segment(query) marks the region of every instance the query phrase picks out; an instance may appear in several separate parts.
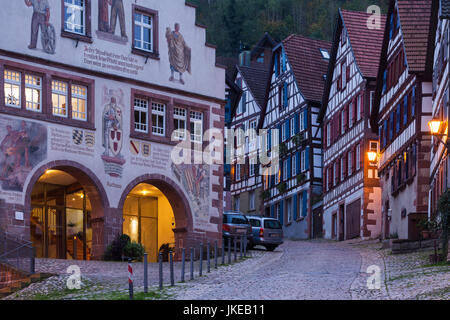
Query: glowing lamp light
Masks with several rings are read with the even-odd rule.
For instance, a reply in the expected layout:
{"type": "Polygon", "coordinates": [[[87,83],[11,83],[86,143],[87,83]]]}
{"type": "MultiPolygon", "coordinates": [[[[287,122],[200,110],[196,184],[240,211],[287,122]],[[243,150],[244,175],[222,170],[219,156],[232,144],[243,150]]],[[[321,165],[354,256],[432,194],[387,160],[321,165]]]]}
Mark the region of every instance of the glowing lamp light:
{"type": "Polygon", "coordinates": [[[432,119],[428,124],[430,128],[430,131],[432,135],[439,135],[441,132],[441,128],[443,123],[442,121],[437,119],[432,119]]]}
{"type": "Polygon", "coordinates": [[[369,161],[371,162],[375,162],[377,159],[377,153],[374,151],[370,151],[367,153],[369,161]]]}
{"type": "Polygon", "coordinates": [[[137,235],[138,231],[138,220],[134,218],[132,218],[131,223],[131,231],[132,235],[137,235]]]}

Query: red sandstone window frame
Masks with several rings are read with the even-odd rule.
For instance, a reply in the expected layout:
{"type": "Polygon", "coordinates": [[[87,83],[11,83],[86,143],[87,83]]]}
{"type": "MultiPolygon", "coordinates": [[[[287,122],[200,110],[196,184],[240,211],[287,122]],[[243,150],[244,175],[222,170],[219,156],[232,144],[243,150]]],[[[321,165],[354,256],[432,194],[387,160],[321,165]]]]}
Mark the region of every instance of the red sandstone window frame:
{"type": "Polygon", "coordinates": [[[90,130],[95,130],[95,110],[94,106],[95,88],[95,80],[51,70],[23,64],[7,60],[0,59],[0,113],[27,118],[90,130]],[[6,106],[4,94],[4,69],[16,71],[21,73],[21,108],[17,108],[6,106]],[[24,74],[36,75],[42,77],[41,106],[41,112],[26,110],[25,91],[24,83],[25,79],[24,74]],[[51,84],[52,80],[58,80],[68,83],[67,107],[67,117],[53,115],[52,92],[52,88],[51,84]],[[84,86],[87,88],[86,100],[86,120],[72,119],[72,112],[71,89],[73,84],[84,86]]]}
{"type": "Polygon", "coordinates": [[[80,34],[72,32],[65,30],[65,0],[61,0],[61,37],[71,39],[88,43],[93,43],[92,34],[92,25],[91,12],[92,14],[91,5],[92,0],[85,0],[85,35],[80,34]]]}
{"type": "MultiPolygon", "coordinates": [[[[175,107],[186,109],[186,127],[189,131],[190,125],[190,111],[202,112],[203,116],[203,134],[210,129],[209,118],[210,106],[168,96],[138,89],[132,88],[130,98],[130,138],[138,139],[151,142],[162,143],[170,145],[176,145],[182,141],[172,141],[171,136],[174,131],[174,116],[173,112],[175,107]],[[148,132],[145,133],[135,130],[134,107],[134,99],[136,98],[143,99],[149,102],[147,117],[148,132]],[[161,103],[165,105],[165,135],[163,136],[156,135],[152,133],[152,103],[161,103]]],[[[202,141],[203,147],[205,147],[209,142],[202,141]]]]}
{"type": "Polygon", "coordinates": [[[159,54],[159,12],[155,10],[134,4],[132,6],[132,14],[131,18],[132,24],[132,40],[131,38],[132,53],[138,55],[144,56],[144,57],[153,59],[158,60],[160,59],[159,54]],[[135,47],[135,12],[143,15],[152,16],[152,23],[153,41],[152,46],[153,51],[151,52],[135,47]]]}

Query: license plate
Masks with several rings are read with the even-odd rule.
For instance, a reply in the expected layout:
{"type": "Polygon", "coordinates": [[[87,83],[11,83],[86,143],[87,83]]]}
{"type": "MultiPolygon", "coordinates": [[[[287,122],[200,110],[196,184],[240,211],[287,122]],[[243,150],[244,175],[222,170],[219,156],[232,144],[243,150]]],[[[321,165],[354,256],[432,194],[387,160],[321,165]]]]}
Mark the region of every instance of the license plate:
{"type": "Polygon", "coordinates": [[[271,234],[271,237],[274,238],[278,238],[279,236],[279,234],[271,234]]]}
{"type": "Polygon", "coordinates": [[[239,228],[241,229],[236,229],[236,232],[242,234],[244,234],[248,231],[245,229],[239,228]]]}

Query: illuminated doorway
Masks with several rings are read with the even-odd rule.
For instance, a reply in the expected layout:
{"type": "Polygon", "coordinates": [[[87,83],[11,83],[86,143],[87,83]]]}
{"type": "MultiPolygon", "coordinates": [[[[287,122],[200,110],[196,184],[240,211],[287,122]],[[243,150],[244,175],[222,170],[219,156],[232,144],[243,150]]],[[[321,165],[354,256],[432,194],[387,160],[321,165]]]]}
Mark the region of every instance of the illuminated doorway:
{"type": "Polygon", "coordinates": [[[163,245],[175,246],[175,239],[173,229],[175,229],[175,220],[172,207],[168,199],[159,189],[152,185],[144,183],[141,183],[131,190],[126,199],[123,208],[123,233],[130,236],[131,240],[140,243],[144,246],[149,258],[149,262],[157,262],[159,250],[163,245]]]}
{"type": "Polygon", "coordinates": [[[36,251],[36,257],[41,258],[67,259],[82,260],[90,260],[92,247],[91,205],[88,197],[84,189],[76,179],[71,175],[61,170],[47,170],[40,178],[33,188],[31,196],[31,213],[30,222],[31,240],[36,251]]]}

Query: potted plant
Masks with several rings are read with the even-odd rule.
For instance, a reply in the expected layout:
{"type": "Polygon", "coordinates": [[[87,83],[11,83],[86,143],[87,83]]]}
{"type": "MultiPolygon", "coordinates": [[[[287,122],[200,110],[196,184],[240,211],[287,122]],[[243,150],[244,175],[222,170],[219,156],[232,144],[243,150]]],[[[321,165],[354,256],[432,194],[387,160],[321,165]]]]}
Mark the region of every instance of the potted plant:
{"type": "Polygon", "coordinates": [[[265,191],[261,192],[261,198],[264,200],[268,199],[270,196],[270,191],[268,190],[263,190],[265,191]]]}
{"type": "Polygon", "coordinates": [[[280,183],[277,187],[277,188],[280,193],[281,194],[282,194],[286,191],[287,187],[286,183],[282,182],[284,183],[280,183]]]}
{"type": "Polygon", "coordinates": [[[295,135],[293,139],[294,142],[297,147],[301,145],[304,141],[304,137],[303,133],[299,133],[295,135]]]}
{"type": "Polygon", "coordinates": [[[427,218],[423,218],[417,225],[418,229],[421,231],[422,239],[425,240],[429,239],[431,238],[432,228],[432,222],[427,218]]]}
{"type": "Polygon", "coordinates": [[[306,175],[303,173],[301,173],[297,175],[297,178],[296,176],[297,182],[298,184],[302,184],[306,179],[306,175]]]}

